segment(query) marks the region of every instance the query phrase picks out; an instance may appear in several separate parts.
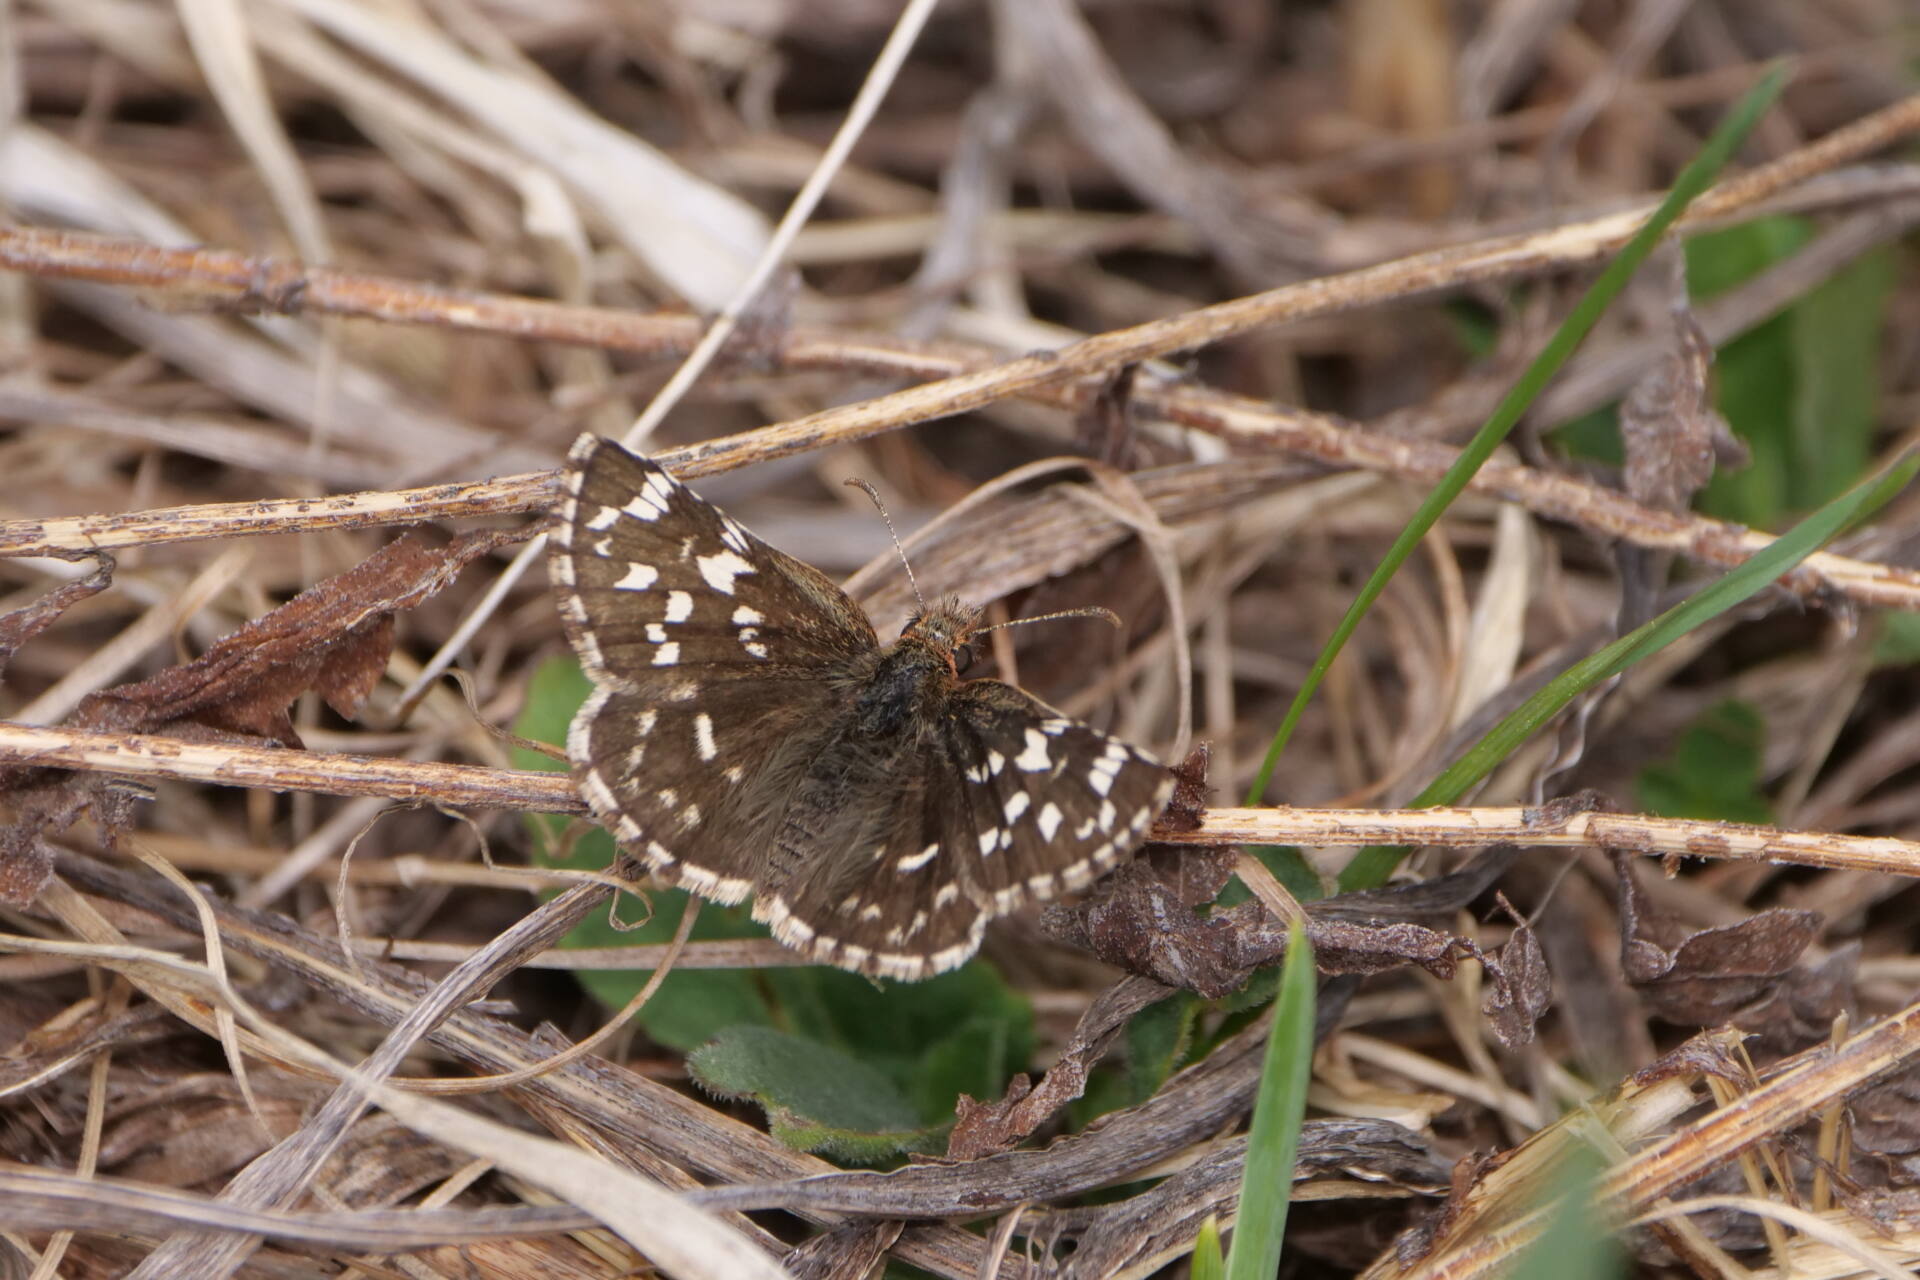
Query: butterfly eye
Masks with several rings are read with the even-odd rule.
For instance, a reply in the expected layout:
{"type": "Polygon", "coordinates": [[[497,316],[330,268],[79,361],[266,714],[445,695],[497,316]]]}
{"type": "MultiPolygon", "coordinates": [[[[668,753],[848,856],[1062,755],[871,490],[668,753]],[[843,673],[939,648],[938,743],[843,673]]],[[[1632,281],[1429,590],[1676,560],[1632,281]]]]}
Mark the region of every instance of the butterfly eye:
{"type": "Polygon", "coordinates": [[[964,674],[970,669],[974,662],[975,656],[972,644],[963,644],[954,649],[954,660],[957,673],[964,674]]]}

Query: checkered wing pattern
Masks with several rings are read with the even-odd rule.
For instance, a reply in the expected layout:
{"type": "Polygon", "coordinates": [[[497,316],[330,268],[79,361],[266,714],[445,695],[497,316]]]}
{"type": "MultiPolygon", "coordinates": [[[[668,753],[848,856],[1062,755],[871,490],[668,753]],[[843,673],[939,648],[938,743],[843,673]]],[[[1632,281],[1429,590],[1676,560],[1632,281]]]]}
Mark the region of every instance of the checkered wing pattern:
{"type": "Polygon", "coordinates": [[[596,689],[572,723],[568,746],[581,792],[598,819],[663,878],[724,902],[738,902],[750,891],[773,818],[765,798],[790,782],[780,746],[830,712],[834,677],[878,646],[871,625],[846,596],[817,570],[767,545],[650,461],[590,433],[573,446],[548,563],[567,633],[596,689]]]}
{"type": "Polygon", "coordinates": [[[1149,757],[994,680],[959,681],[952,652],[973,629],[978,613],[950,600],[922,613],[899,641],[883,649],[861,610],[818,571],[771,548],[646,459],[590,434],[573,447],[549,563],[565,626],[596,689],[572,724],[568,745],[580,791],[599,821],[664,879],[726,904],[754,895],[754,912],[784,942],[826,962],[874,975],[916,980],[958,965],[977,950],[987,921],[1025,903],[1084,886],[1134,849],[1171,792],[1172,776],[1149,757]]]}
{"type": "Polygon", "coordinates": [[[820,572],[761,541],[653,463],[604,438],[584,434],[570,452],[559,524],[552,534],[549,567],[570,639],[595,683],[656,693],[662,701],[687,701],[711,682],[738,678],[758,682],[815,679],[878,647],[873,627],[851,600],[820,572]]]}
{"type": "Polygon", "coordinates": [[[1085,887],[1135,850],[1171,794],[1174,778],[1163,765],[1119,740],[1063,716],[1017,688],[989,679],[962,684],[937,730],[905,753],[910,762],[892,777],[898,803],[856,838],[857,858],[820,857],[762,897],[757,913],[771,921],[782,940],[829,963],[890,977],[921,979],[961,964],[978,949],[988,921],[1024,905],[1085,887]]]}

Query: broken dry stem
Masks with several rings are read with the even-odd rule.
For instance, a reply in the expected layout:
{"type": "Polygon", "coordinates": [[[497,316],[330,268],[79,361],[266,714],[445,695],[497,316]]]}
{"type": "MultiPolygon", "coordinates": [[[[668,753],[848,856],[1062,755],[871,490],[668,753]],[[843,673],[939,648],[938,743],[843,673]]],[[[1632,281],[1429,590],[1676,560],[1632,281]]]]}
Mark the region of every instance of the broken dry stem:
{"type": "MultiPolygon", "coordinates": [[[[1887,837],[1792,831],[1763,826],[1578,810],[1570,805],[1535,807],[1436,808],[1409,810],[1274,808],[1213,809],[1202,814],[1198,830],[1156,829],[1151,839],[1176,845],[1289,844],[1316,847],[1385,844],[1473,847],[1497,843],[1561,847],[1589,845],[1653,855],[1780,863],[1920,876],[1920,843],[1887,837]]],[[[382,796],[411,803],[584,815],[586,811],[565,774],[228,744],[209,744],[159,736],[39,727],[0,722],[0,762],[20,767],[59,768],[154,780],[172,779],[320,794],[382,796]]]]}

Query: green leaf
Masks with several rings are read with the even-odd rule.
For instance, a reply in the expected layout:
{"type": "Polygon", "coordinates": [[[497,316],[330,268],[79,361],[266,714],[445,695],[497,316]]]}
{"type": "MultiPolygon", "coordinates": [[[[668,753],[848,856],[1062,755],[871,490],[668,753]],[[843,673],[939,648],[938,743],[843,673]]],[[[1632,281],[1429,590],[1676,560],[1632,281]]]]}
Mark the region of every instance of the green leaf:
{"type": "Polygon", "coordinates": [[[1617,402],[1592,411],[1552,428],[1551,442],[1563,457],[1618,467],[1624,465],[1625,454],[1619,426],[1617,402]]]}
{"type": "Polygon", "coordinates": [[[1136,1104],[1127,1073],[1116,1067],[1103,1064],[1092,1070],[1082,1095],[1069,1103],[1066,1114],[1066,1127],[1074,1131],[1083,1130],[1101,1116],[1136,1104]]]}
{"type": "Polygon", "coordinates": [[[1132,1104],[1138,1104],[1150,1098],[1181,1063],[1191,1046],[1195,1022],[1203,1006],[1199,998],[1188,992],[1177,992],[1170,997],[1147,1007],[1129,1021],[1126,1031],[1128,1080],[1132,1104]]]}
{"type": "Polygon", "coordinates": [[[1521,1253],[1511,1273],[1512,1280],[1614,1280],[1627,1274],[1625,1254],[1595,1211],[1593,1191],[1604,1169],[1590,1148],[1578,1147],[1568,1153],[1568,1161],[1555,1180],[1557,1186],[1548,1189],[1548,1198],[1557,1203],[1543,1233],[1521,1253]]]}
{"type": "MultiPolygon", "coordinates": [[[[1702,498],[1700,508],[1730,521],[1770,528],[1790,512],[1816,507],[1856,480],[1866,469],[1878,416],[1879,358],[1888,298],[1897,271],[1890,249],[1865,254],[1802,296],[1794,305],[1727,344],[1717,355],[1718,407],[1754,454],[1750,467],[1716,474],[1702,498]]],[[[1690,289],[1703,298],[1739,284],[1799,252],[1812,239],[1813,223],[1798,217],[1773,217],[1697,237],[1687,246],[1690,289]]]]}
{"type": "Polygon", "coordinates": [[[1315,1029],[1315,972],[1311,945],[1303,928],[1292,928],[1280,981],[1280,990],[1256,1096],[1235,1228],[1226,1270],[1231,1280],[1271,1280],[1278,1268],[1292,1186],[1300,1130],[1303,1122],[1315,1029]]]}
{"type": "Polygon", "coordinates": [[[765,1109],[774,1137],[798,1150],[826,1152],[849,1161],[878,1161],[919,1144],[926,1135],[913,1106],[885,1075],[857,1058],[811,1040],[763,1027],[741,1026],[730,1029],[688,1057],[688,1066],[697,1083],[720,1096],[750,1099],[765,1109]]]}
{"type": "MultiPolygon", "coordinates": [[[[1791,320],[1785,313],[1766,320],[1724,346],[1716,355],[1717,407],[1752,453],[1751,464],[1737,470],[1717,470],[1698,503],[1700,509],[1724,519],[1756,527],[1773,528],[1790,510],[1795,358],[1791,320]]],[[[1689,290],[1702,299],[1734,286],[1791,255],[1809,239],[1810,228],[1804,219],[1764,218],[1694,238],[1687,246],[1689,290]]]]}
{"type": "Polygon", "coordinates": [[[1645,766],[1635,780],[1642,809],[1661,816],[1764,824],[1772,822],[1772,810],[1760,790],[1765,724],[1759,712],[1744,702],[1729,699],[1710,708],[1683,732],[1670,759],[1645,766]]]}
{"type": "MultiPolygon", "coordinates": [[[[1819,509],[1752,557],[1673,608],[1573,665],[1508,715],[1413,800],[1411,808],[1453,803],[1579,694],[1663,648],[1714,617],[1753,596],[1847,527],[1878,509],[1909,483],[1920,464],[1920,457],[1902,457],[1877,476],[1864,481],[1819,509]]],[[[1341,873],[1341,885],[1346,892],[1382,885],[1405,851],[1395,846],[1372,846],[1362,850],[1341,873]]]]}
{"type": "Polygon", "coordinates": [[[1887,614],[1879,619],[1880,631],[1876,638],[1873,658],[1875,666],[1905,665],[1920,663],[1920,614],[1900,612],[1887,614]]]}
{"type": "Polygon", "coordinates": [[[1806,295],[1789,313],[1796,381],[1793,405],[1793,466],[1789,491],[1794,509],[1806,509],[1826,501],[1857,480],[1869,467],[1873,437],[1879,422],[1878,390],[1882,384],[1879,363],[1887,305],[1897,273],[1893,252],[1884,248],[1856,259],[1806,295]]]}
{"type": "Polygon", "coordinates": [[[977,1098],[997,1097],[1009,1076],[1026,1066],[1033,1047],[1033,1013],[1027,998],[1010,988],[990,964],[978,961],[919,983],[877,982],[835,969],[816,967],[769,970],[763,975],[785,1029],[845,1051],[887,1075],[916,1105],[923,1120],[930,1124],[951,1120],[955,1098],[963,1092],[977,1098]]]}

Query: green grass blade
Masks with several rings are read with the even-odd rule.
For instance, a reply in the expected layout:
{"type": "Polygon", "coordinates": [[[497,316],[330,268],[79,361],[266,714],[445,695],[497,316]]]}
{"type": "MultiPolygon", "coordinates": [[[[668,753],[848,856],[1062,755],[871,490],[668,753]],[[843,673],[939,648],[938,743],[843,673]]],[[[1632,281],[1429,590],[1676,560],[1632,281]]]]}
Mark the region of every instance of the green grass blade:
{"type": "Polygon", "coordinates": [[[1542,1236],[1524,1250],[1509,1280],[1620,1280],[1627,1272],[1622,1250],[1601,1219],[1593,1200],[1593,1191],[1605,1169],[1590,1148],[1581,1147],[1558,1176],[1546,1199],[1553,1209],[1542,1236]]]}
{"type": "MultiPolygon", "coordinates": [[[[1905,457],[1829,502],[1754,556],[1663,614],[1569,667],[1495,726],[1415,798],[1412,808],[1456,802],[1525,740],[1582,692],[1617,674],[1760,591],[1851,524],[1871,514],[1906,486],[1920,467],[1920,457],[1905,457]]],[[[1376,846],[1361,850],[1339,876],[1343,892],[1382,885],[1406,851],[1399,846],[1376,846]]]]}
{"type": "Polygon", "coordinates": [[[1779,93],[1785,79],[1785,68],[1776,67],[1735,106],[1695,159],[1683,171],[1660,206],[1589,289],[1416,512],[1347,611],[1314,664],[1275,735],[1245,802],[1251,806],[1262,804],[1273,773],[1297,723],[1330,666],[1396,571],[1571,355],[1686,206],[1711,184],[1728,158],[1779,93]]]}
{"type": "Polygon", "coordinates": [[[1210,1215],[1203,1223],[1196,1238],[1190,1272],[1192,1280],[1226,1280],[1226,1271],[1221,1249],[1220,1234],[1217,1219],[1210,1215]]]}
{"type": "Polygon", "coordinates": [[[1228,1280],[1271,1280],[1277,1270],[1289,1204],[1299,1134],[1304,1114],[1313,1045],[1315,1017],[1315,973],[1311,947],[1303,928],[1291,929],[1275,1012],[1254,1109],[1238,1213],[1227,1264],[1228,1280]]]}

